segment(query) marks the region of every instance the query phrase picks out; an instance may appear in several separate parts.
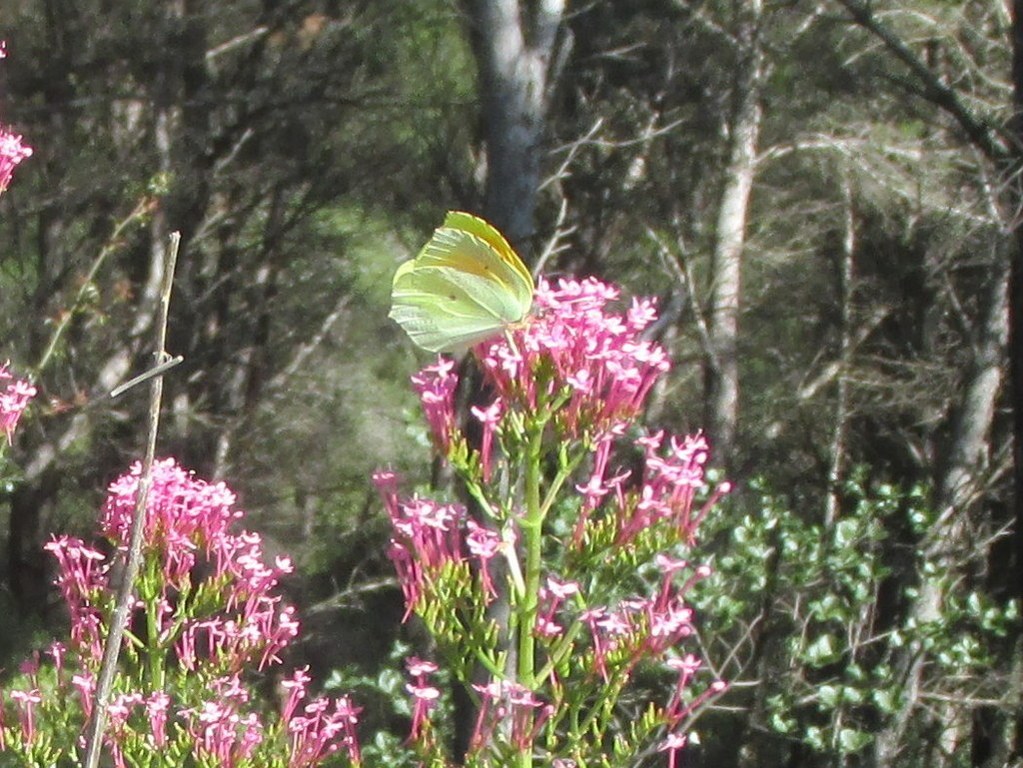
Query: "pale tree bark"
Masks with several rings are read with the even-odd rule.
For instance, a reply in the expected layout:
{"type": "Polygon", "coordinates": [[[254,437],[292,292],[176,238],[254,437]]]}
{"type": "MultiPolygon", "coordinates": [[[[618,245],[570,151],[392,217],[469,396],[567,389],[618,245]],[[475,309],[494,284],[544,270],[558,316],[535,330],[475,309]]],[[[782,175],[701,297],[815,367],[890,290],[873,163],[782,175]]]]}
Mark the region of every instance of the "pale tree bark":
{"type": "MultiPolygon", "coordinates": [[[[78,408],[72,417],[47,432],[46,439],[35,448],[25,466],[22,481],[10,496],[9,530],[6,545],[8,584],[18,604],[29,612],[43,602],[46,582],[36,565],[42,531],[40,525],[45,506],[52,499],[61,458],[71,447],[88,439],[95,425],[94,413],[78,408]]],[[[137,314],[126,336],[107,349],[103,358],[97,362],[97,370],[89,388],[89,398],[96,403],[126,378],[151,326],[158,297],[166,238],[158,239],[155,233],[164,220],[157,210],[151,218],[154,235],[147,271],[149,278],[137,301],[137,314]]],[[[125,215],[114,227],[109,239],[99,247],[85,271],[83,285],[92,284],[120,251],[118,241],[138,225],[150,206],[146,200],[138,200],[135,210],[125,215]]],[[[47,205],[40,213],[42,264],[51,265],[74,263],[63,250],[67,239],[65,213],[51,210],[47,205]]],[[[74,140],[66,137],[72,124],[64,114],[68,101],[53,104],[52,136],[71,146],[74,140]]],[[[122,112],[111,118],[116,134],[123,137],[126,147],[131,140],[134,115],[122,112]]],[[[51,336],[32,345],[39,347],[42,359],[36,364],[39,369],[46,367],[55,351],[65,340],[51,336]]],[[[80,287],[77,298],[73,292],[68,296],[69,306],[63,308],[69,316],[79,309],[80,287]]],[[[56,273],[51,279],[39,283],[48,290],[61,293],[56,273]]],[[[43,315],[52,296],[40,293],[37,304],[39,314],[43,315]]],[[[61,30],[53,29],[54,38],[61,38],[61,30]]],[[[158,141],[157,152],[162,157],[162,148],[158,141]]],[[[49,331],[62,337],[63,331],[49,331]]]]}
{"type": "MultiPolygon", "coordinates": [[[[908,608],[906,618],[921,624],[940,619],[945,593],[940,575],[960,573],[971,558],[982,556],[969,550],[969,514],[980,496],[997,396],[1002,384],[1002,368],[1008,347],[1011,366],[1010,379],[1014,417],[1015,557],[1017,593],[1023,588],[1021,523],[1023,519],[1023,466],[1021,448],[1023,437],[1023,263],[1019,174],[1023,157],[1019,113],[1023,100],[1023,0],[1014,0],[1013,34],[1016,105],[1016,138],[1009,141],[937,72],[875,14],[871,4],[855,0],[838,0],[854,21],[875,36],[895,59],[905,66],[916,86],[916,95],[946,113],[983,157],[987,168],[1011,182],[1000,186],[999,200],[992,201],[1011,236],[1005,243],[1010,256],[995,255],[978,303],[980,310],[973,335],[972,354],[960,400],[953,404],[951,431],[942,468],[935,479],[934,503],[941,516],[922,547],[922,556],[936,566],[937,576],[922,574],[917,597],[908,608]]],[[[894,768],[900,764],[905,735],[920,704],[920,695],[927,682],[924,676],[925,657],[920,643],[911,643],[892,660],[903,690],[898,709],[877,733],[873,757],[876,768],[894,768]]],[[[968,749],[965,743],[968,711],[965,706],[931,709],[939,734],[930,755],[935,766],[947,765],[954,755],[968,749]]]]}
{"type": "Polygon", "coordinates": [[[849,405],[849,390],[848,377],[845,371],[853,350],[852,315],[853,285],[856,247],[856,224],[851,183],[848,172],[844,170],[842,179],[843,207],[843,235],[839,258],[838,278],[840,303],[840,328],[839,371],[837,375],[833,430],[830,448],[828,483],[825,505],[824,523],[826,528],[831,528],[837,520],[841,496],[841,485],[844,477],[849,405]]]}
{"type": "Polygon", "coordinates": [[[540,179],[542,145],[549,94],[554,80],[552,67],[566,4],[565,0],[542,0],[535,2],[520,0],[468,0],[472,37],[478,66],[483,109],[487,167],[483,209],[483,215],[502,231],[524,256],[534,232],[534,215],[540,179]]]}
{"type": "MultiPolygon", "coordinates": [[[[974,352],[966,378],[962,399],[955,409],[944,467],[936,478],[935,504],[940,513],[939,521],[922,546],[922,558],[937,567],[922,574],[917,597],[909,607],[907,618],[918,626],[941,620],[948,573],[962,573],[969,560],[979,555],[970,549],[969,514],[980,496],[989,450],[989,437],[993,422],[997,397],[1002,385],[1002,369],[1008,338],[1008,261],[999,254],[993,257],[986,294],[980,304],[983,308],[972,347],[974,352]]],[[[926,684],[924,677],[926,655],[919,641],[913,641],[895,657],[895,668],[902,683],[902,694],[899,708],[889,722],[878,732],[875,743],[875,764],[880,768],[896,768],[907,729],[920,704],[920,695],[926,684]]],[[[932,714],[939,720],[932,765],[941,766],[946,758],[967,748],[970,713],[967,706],[931,706],[932,714]]]]}
{"type": "MultiPolygon", "coordinates": [[[[1014,492],[1013,581],[1015,588],[1011,596],[1017,600],[1017,605],[1023,604],[1023,221],[1019,218],[1023,205],[1023,0],[1014,0],[1012,6],[1012,71],[1014,113],[1010,127],[1014,151],[1009,162],[1009,178],[1013,180],[1006,193],[1012,197],[1008,208],[1013,222],[1009,286],[1009,332],[1010,388],[1013,413],[1013,488],[1014,492]]],[[[1017,629],[1011,674],[1014,727],[1007,727],[1005,741],[1018,761],[1023,751],[1023,645],[1023,631],[1017,629]]]]}
{"type": "Polygon", "coordinates": [[[738,340],[741,290],[741,273],[749,204],[755,172],[762,113],[760,94],[763,64],[760,30],[763,8],[762,0],[737,4],[736,40],[738,57],[734,94],[733,118],[729,127],[731,144],[724,186],[717,216],[715,241],[711,259],[708,322],[710,348],[706,368],[705,397],[706,421],[713,449],[718,461],[727,465],[732,456],[739,414],[738,340]]]}
{"type": "MultiPolygon", "coordinates": [[[[544,134],[549,97],[555,78],[556,49],[567,0],[465,0],[471,41],[477,63],[486,150],[486,171],[482,215],[502,232],[521,256],[529,261],[539,187],[544,134]]],[[[460,760],[468,750],[476,708],[461,685],[453,688],[455,711],[453,752],[460,760]]],[[[469,357],[460,370],[464,395],[461,411],[464,423],[470,406],[480,401],[483,389],[469,357]]],[[[507,599],[500,596],[491,609],[492,617],[502,629],[502,638],[508,639],[507,599]]],[[[516,666],[514,646],[505,642],[508,655],[505,668],[512,671],[516,666]]],[[[476,432],[470,425],[470,440],[476,432]]]]}

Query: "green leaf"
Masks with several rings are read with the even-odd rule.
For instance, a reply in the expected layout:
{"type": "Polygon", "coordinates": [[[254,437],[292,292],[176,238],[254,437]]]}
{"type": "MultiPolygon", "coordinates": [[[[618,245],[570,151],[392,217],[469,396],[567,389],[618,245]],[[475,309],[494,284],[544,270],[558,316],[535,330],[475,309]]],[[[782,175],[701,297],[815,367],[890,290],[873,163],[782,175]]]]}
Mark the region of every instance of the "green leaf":
{"type": "Polygon", "coordinates": [[[872,691],[871,698],[882,714],[890,714],[895,712],[897,708],[899,698],[896,689],[880,688],[872,691]]]}
{"type": "Polygon", "coordinates": [[[836,659],[838,655],[835,648],[835,639],[830,635],[825,634],[816,639],[806,650],[806,660],[812,665],[820,666],[836,659]]]}
{"type": "Polygon", "coordinates": [[[871,738],[867,733],[849,728],[842,728],[839,733],[839,744],[842,752],[847,753],[858,751],[871,742],[871,738]]]}
{"type": "Polygon", "coordinates": [[[832,708],[836,707],[839,703],[841,698],[840,691],[837,687],[830,685],[823,685],[818,688],[818,699],[825,707],[832,708]]]}

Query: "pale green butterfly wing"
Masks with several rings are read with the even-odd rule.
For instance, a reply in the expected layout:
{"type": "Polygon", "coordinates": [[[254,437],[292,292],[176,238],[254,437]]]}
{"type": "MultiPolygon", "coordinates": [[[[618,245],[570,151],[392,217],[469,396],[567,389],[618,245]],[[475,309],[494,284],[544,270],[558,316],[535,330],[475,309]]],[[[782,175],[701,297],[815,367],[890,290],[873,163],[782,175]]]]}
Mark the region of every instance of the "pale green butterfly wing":
{"type": "Polygon", "coordinates": [[[504,270],[520,301],[525,303],[528,311],[535,288],[531,274],[509,243],[499,231],[483,219],[464,212],[452,211],[445,218],[444,227],[462,230],[473,235],[486,243],[497,253],[504,265],[504,270]]]}
{"type": "Polygon", "coordinates": [[[461,274],[450,268],[418,268],[414,262],[407,262],[396,277],[393,290],[394,303],[390,316],[399,322],[417,345],[434,352],[463,350],[501,330],[507,324],[492,309],[501,302],[492,285],[474,276],[461,274]]]}
{"type": "Polygon", "coordinates": [[[444,226],[437,230],[415,260],[418,267],[454,268],[461,272],[474,275],[494,284],[501,292],[501,308],[494,307],[507,323],[519,322],[529,311],[534,291],[532,277],[521,261],[497,230],[477,217],[455,212],[449,213],[444,226]],[[473,226],[473,231],[461,228],[462,224],[473,226]]]}
{"type": "Polygon", "coordinates": [[[500,331],[507,324],[492,308],[501,304],[500,293],[484,279],[449,268],[421,268],[414,260],[401,265],[395,278],[393,290],[393,304],[390,317],[399,323],[417,345],[431,352],[445,352],[462,351],[500,331]]]}
{"type": "Polygon", "coordinates": [[[447,352],[464,350],[524,318],[531,306],[534,287],[531,275],[500,233],[483,220],[465,213],[451,212],[416,258],[401,264],[394,277],[390,317],[399,323],[417,345],[431,352],[447,352]]]}

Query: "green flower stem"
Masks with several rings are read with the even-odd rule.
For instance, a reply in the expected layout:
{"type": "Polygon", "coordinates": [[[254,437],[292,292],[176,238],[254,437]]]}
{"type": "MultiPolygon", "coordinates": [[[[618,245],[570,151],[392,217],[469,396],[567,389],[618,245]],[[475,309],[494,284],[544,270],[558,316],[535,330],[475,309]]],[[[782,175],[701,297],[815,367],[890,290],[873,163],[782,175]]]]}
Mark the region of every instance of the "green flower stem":
{"type": "Polygon", "coordinates": [[[480,484],[472,480],[469,472],[462,470],[461,474],[467,492],[480,507],[484,514],[493,520],[499,519],[497,513],[493,508],[487,498],[484,490],[480,484]]]}
{"type": "Polygon", "coordinates": [[[525,515],[521,525],[524,540],[525,556],[525,592],[519,612],[519,671],[518,682],[530,690],[535,690],[536,683],[535,670],[535,645],[534,630],[538,607],[538,599],[541,575],[542,531],[545,508],[540,501],[541,449],[542,429],[538,429],[531,438],[527,460],[525,483],[525,515]]]}
{"type": "Polygon", "coordinates": [[[138,589],[140,599],[144,601],[146,621],[146,641],[141,651],[145,656],[145,661],[152,691],[163,690],[165,683],[165,659],[166,651],[160,644],[159,616],[160,602],[159,585],[162,579],[156,559],[147,557],[143,564],[142,573],[138,589]]]}
{"type": "MultiPolygon", "coordinates": [[[[530,437],[527,451],[525,473],[525,512],[521,525],[525,555],[525,591],[515,613],[518,636],[518,683],[531,691],[535,691],[537,685],[535,651],[536,642],[534,631],[538,608],[541,567],[543,520],[549,505],[541,505],[541,470],[544,423],[536,424],[530,437]]],[[[519,768],[532,768],[532,750],[527,746],[518,756],[519,768]]]]}
{"type": "Polygon", "coordinates": [[[150,678],[153,691],[164,690],[166,683],[166,648],[161,646],[159,634],[159,604],[157,600],[153,600],[147,606],[147,629],[148,633],[147,652],[147,660],[150,678]]]}
{"type": "Polygon", "coordinates": [[[505,663],[505,654],[500,655],[496,661],[486,654],[484,649],[476,648],[474,656],[481,665],[492,675],[496,678],[502,677],[504,673],[505,663]]]}
{"type": "Polygon", "coordinates": [[[549,654],[549,659],[543,668],[537,675],[537,682],[542,684],[549,678],[553,671],[564,663],[574,649],[574,642],[583,627],[582,622],[574,622],[568,631],[561,640],[549,654]]]}
{"type": "Polygon", "coordinates": [[[600,702],[595,704],[579,726],[579,733],[585,733],[591,730],[594,734],[603,732],[606,728],[606,724],[612,719],[614,703],[618,701],[628,679],[627,677],[617,676],[600,689],[600,702]]]}
{"type": "Polygon", "coordinates": [[[556,500],[565,482],[571,477],[573,473],[579,465],[583,457],[581,453],[573,458],[569,459],[563,449],[559,458],[560,469],[558,473],[552,481],[548,489],[543,502],[540,508],[540,517],[541,521],[545,518],[556,500]]]}

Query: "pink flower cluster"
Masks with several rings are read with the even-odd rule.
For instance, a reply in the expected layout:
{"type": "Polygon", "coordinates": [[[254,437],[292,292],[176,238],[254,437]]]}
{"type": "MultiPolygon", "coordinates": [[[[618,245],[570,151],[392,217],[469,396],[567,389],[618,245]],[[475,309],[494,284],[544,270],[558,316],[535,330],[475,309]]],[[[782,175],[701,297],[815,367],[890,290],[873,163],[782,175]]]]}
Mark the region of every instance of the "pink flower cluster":
{"type": "Polygon", "coordinates": [[[36,388],[27,381],[15,378],[9,371],[9,362],[0,364],[0,386],[4,386],[0,393],[0,431],[6,434],[8,444],[12,441],[13,434],[24,411],[31,400],[37,393],[36,388]]]}
{"type": "MultiPolygon", "coordinates": [[[[552,643],[565,635],[566,626],[576,620],[584,625],[590,638],[585,651],[579,650],[584,665],[607,684],[624,685],[640,661],[667,657],[679,642],[693,634],[692,611],[684,601],[693,584],[711,574],[709,566],[692,566],[686,561],[660,554],[654,560],[662,575],[660,588],[655,596],[624,599],[614,606],[597,606],[578,611],[569,599],[581,593],[579,584],[549,576],[541,590],[535,633],[539,640],[552,643]]],[[[406,619],[425,597],[436,600],[436,586],[451,572],[450,565],[471,563],[480,580],[479,593],[489,603],[493,586],[486,566],[503,544],[498,534],[474,523],[461,505],[442,504],[421,498],[400,501],[393,473],[379,473],[374,477],[385,500],[394,530],[389,555],[395,565],[406,601],[406,619]],[[483,535],[486,544],[470,543],[471,538],[483,535]]],[[[540,703],[508,685],[478,688],[487,704],[476,727],[481,745],[489,736],[489,731],[503,717],[532,710],[545,717],[540,703]]],[[[693,701],[683,706],[683,693],[701,663],[689,654],[682,663],[667,662],[679,674],[674,697],[664,713],[672,727],[681,723],[708,698],[721,692],[726,685],[719,680],[693,701]]],[[[421,678],[409,690],[416,700],[413,736],[420,731],[429,708],[423,698],[430,689],[421,678]]],[[[532,732],[519,734],[523,739],[531,738],[532,732]]],[[[417,675],[426,668],[416,665],[417,675]]]]}
{"type": "Polygon", "coordinates": [[[455,364],[450,358],[439,357],[435,364],[426,367],[412,377],[412,386],[419,395],[424,415],[438,449],[445,453],[449,450],[457,433],[457,425],[455,419],[455,393],[459,379],[454,370],[455,364]]]}
{"type": "MultiPolygon", "coordinates": [[[[493,681],[486,684],[473,684],[473,688],[481,698],[469,747],[469,756],[483,752],[496,741],[495,730],[503,729],[509,743],[517,749],[529,749],[554,711],[553,706],[542,702],[536,695],[521,685],[510,681],[493,681]]],[[[411,657],[406,662],[409,673],[416,682],[405,685],[414,702],[411,728],[409,740],[414,742],[430,738],[430,714],[435,708],[440,695],[439,690],[428,681],[428,676],[439,670],[435,663],[411,657]]]]}
{"type": "Polygon", "coordinates": [[[619,290],[590,277],[584,280],[560,279],[555,287],[541,279],[535,295],[534,316],[519,329],[512,332],[510,340],[499,336],[479,346],[477,352],[487,377],[504,409],[517,409],[527,414],[553,404],[564,435],[577,437],[586,432],[598,435],[622,428],[641,412],[644,402],[656,380],[669,369],[669,357],[660,345],[642,339],[642,333],[657,317],[651,299],[634,300],[624,315],[609,313],[609,305],[618,300],[619,290]]]}
{"type": "MultiPolygon", "coordinates": [[[[536,292],[533,315],[523,325],[474,348],[494,397],[488,404],[471,409],[483,428],[479,457],[485,480],[489,478],[495,437],[507,412],[531,414],[553,411],[555,428],[559,439],[576,439],[587,435],[594,439],[621,434],[629,422],[639,414],[656,380],[670,368],[667,353],[657,344],[642,339],[642,333],[657,317],[651,300],[635,300],[623,316],[609,312],[609,305],[619,298],[618,290],[590,277],[582,281],[562,279],[555,286],[541,279],[536,292]]],[[[452,361],[442,358],[412,377],[435,443],[447,455],[457,442],[454,395],[458,380],[452,361]]]]}
{"type": "Polygon", "coordinates": [[[446,564],[463,562],[461,527],[465,524],[466,512],[461,504],[439,504],[431,500],[414,497],[405,501],[399,497],[397,479],[393,472],[383,471],[373,474],[373,481],[382,497],[394,531],[387,554],[397,570],[406,605],[405,621],[414,611],[426,587],[439,577],[446,564]]]}
{"type": "MultiPolygon", "coordinates": [[[[159,594],[154,596],[155,623],[162,637],[175,638],[174,649],[182,668],[189,670],[215,659],[233,673],[254,662],[261,669],[278,660],[277,653],[299,634],[292,607],[280,607],[280,596],[273,593],[280,577],[293,571],[288,559],[279,557],[273,567],[264,565],[260,537],[250,532],[230,533],[229,527],[242,513],[234,508],[235,495],[222,483],[211,484],[195,477],[171,459],[154,462],[152,485],[148,494],[143,553],[146,562],[159,568],[159,594]],[[183,624],[174,604],[193,589],[194,570],[200,563],[208,571],[206,582],[223,585],[226,611],[183,624]]],[[[71,612],[71,636],[79,649],[98,661],[102,646],[104,605],[96,599],[109,592],[107,558],[77,539],[63,536],[54,538],[45,548],[56,556],[60,566],[57,583],[71,612]]],[[[123,551],[127,545],[141,466],[137,462],[129,472],[112,483],[100,517],[100,529],[112,545],[123,551]]]]}
{"type": "Polygon", "coordinates": [[[731,483],[723,482],[716,486],[712,495],[694,511],[693,504],[697,494],[705,489],[704,468],[709,452],[707,441],[702,433],[679,440],[672,435],[664,451],[664,432],[636,438],[635,443],[644,453],[643,474],[639,488],[630,488],[631,471],[623,471],[608,477],[613,435],[605,435],[596,445],[592,470],[586,484],[576,487],[584,499],[575,529],[574,542],[580,544],[589,515],[608,499],[613,500],[618,543],[627,544],[642,532],[657,523],[666,522],[676,529],[681,539],[692,545],[695,541],[695,532],[703,518],[720,497],[731,490],[731,483]]]}
{"type": "Polygon", "coordinates": [[[32,155],[32,149],[26,145],[22,143],[22,136],[12,133],[0,126],[0,193],[6,191],[9,185],[16,167],[23,160],[32,155]]]}
{"type": "MultiPolygon", "coordinates": [[[[11,180],[15,167],[23,160],[32,155],[32,149],[22,143],[22,137],[9,132],[0,124],[0,194],[6,190],[11,180]]],[[[6,43],[0,40],[0,59],[6,58],[6,43]]]]}
{"type": "MultiPolygon", "coordinates": [[[[126,678],[140,687],[119,694],[112,703],[107,741],[117,768],[129,765],[130,734],[141,726],[151,747],[162,748],[170,739],[187,740],[195,751],[222,766],[248,765],[266,737],[267,725],[249,702],[249,689],[242,682],[244,672],[280,664],[280,653],[297,635],[300,627],[291,607],[283,606],[277,590],[279,579],[293,569],[289,560],[279,557],[272,566],[265,564],[259,535],[230,528],[243,514],[234,507],[235,496],[224,484],[208,484],[169,459],[154,463],[144,531],[143,563],[136,593],[139,638],[125,640],[126,678]],[[172,668],[153,672],[153,659],[171,660],[172,668]],[[210,696],[195,704],[197,681],[200,694],[210,696]],[[156,676],[164,685],[149,690],[156,676]]],[[[70,649],[57,644],[52,649],[59,685],[71,688],[86,721],[92,710],[95,684],[113,598],[110,563],[102,552],[73,537],[60,536],[45,545],[58,561],[57,584],[71,614],[70,649]],[[63,673],[66,654],[79,668],[69,681],[63,673]]],[[[278,723],[290,756],[289,768],[316,765],[341,748],[345,749],[353,765],[360,761],[355,732],[358,711],[347,698],[306,700],[308,676],[301,669],[283,685],[290,692],[278,723]]],[[[99,526],[112,548],[125,550],[141,469],[138,463],[110,485],[99,526]]],[[[32,714],[23,700],[31,691],[10,694],[23,713],[32,714]]],[[[22,721],[23,738],[31,742],[31,722],[22,721]]]]}
{"type": "Polygon", "coordinates": [[[696,581],[709,575],[711,570],[705,566],[697,567],[680,588],[675,586],[675,574],[689,568],[688,563],[662,555],[657,557],[657,564],[662,572],[662,588],[656,597],[635,597],[623,600],[613,607],[598,606],[584,610],[579,619],[589,628],[592,640],[592,669],[607,682],[611,676],[609,661],[614,663],[614,673],[624,679],[628,679],[637,663],[644,658],[659,658],[693,633],[692,610],[685,604],[685,595],[696,581]]]}

